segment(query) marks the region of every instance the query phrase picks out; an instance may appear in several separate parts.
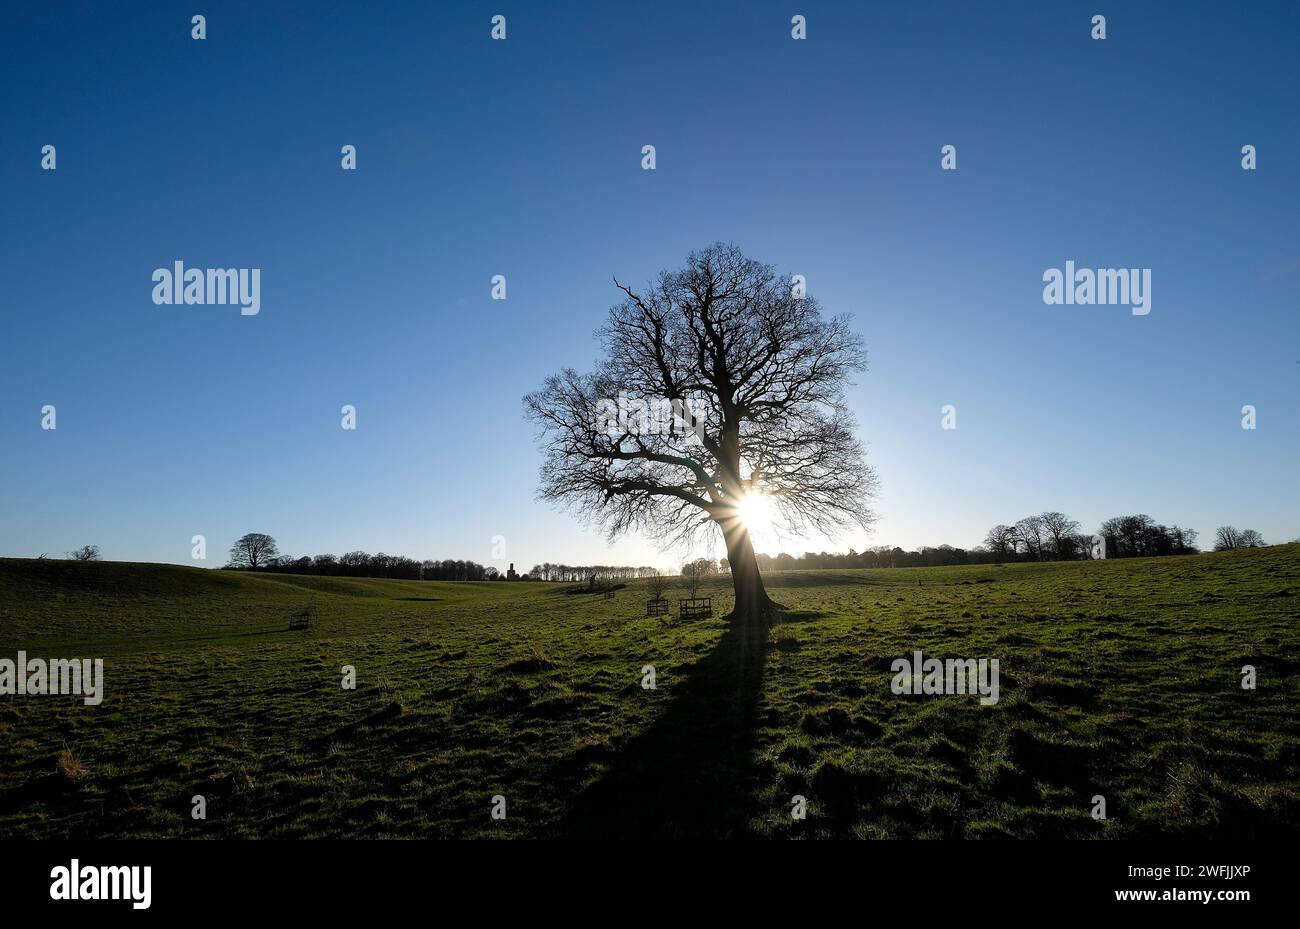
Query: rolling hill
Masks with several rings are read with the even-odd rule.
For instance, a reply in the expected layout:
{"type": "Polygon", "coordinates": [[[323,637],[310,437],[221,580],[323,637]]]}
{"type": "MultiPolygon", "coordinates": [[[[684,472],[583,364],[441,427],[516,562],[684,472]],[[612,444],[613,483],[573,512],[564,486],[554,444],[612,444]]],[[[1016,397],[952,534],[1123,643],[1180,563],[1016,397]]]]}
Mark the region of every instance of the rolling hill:
{"type": "MultiPolygon", "coordinates": [[[[743,835],[773,837],[1106,837],[1291,835],[1300,825],[1300,548],[1293,546],[1175,558],[920,569],[792,572],[767,576],[769,590],[788,610],[762,650],[720,617],[688,622],[644,617],[644,593],[635,582],[611,600],[549,584],[415,582],[236,573],[164,565],[0,559],[0,657],[104,657],[105,697],[97,707],[70,696],[0,696],[0,836],[370,837],[743,835]],[[997,705],[981,706],[977,698],[895,695],[890,662],[917,649],[939,657],[998,658],[1002,693],[997,705]],[[289,616],[308,607],[316,616],[311,630],[290,632],[289,616]],[[807,797],[807,819],[790,817],[793,797],[807,797]],[[191,818],[193,796],[206,798],[207,819],[191,818]],[[1255,690],[1240,686],[1245,665],[1258,669],[1255,690]],[[488,815],[497,795],[507,798],[505,820],[488,815]],[[344,665],[355,667],[356,689],[341,687],[344,665]],[[1091,816],[1097,795],[1106,797],[1106,819],[1091,816]],[[647,664],[654,667],[655,689],[642,687],[647,664]]],[[[707,584],[722,614],[731,600],[726,577],[707,584]]]]}

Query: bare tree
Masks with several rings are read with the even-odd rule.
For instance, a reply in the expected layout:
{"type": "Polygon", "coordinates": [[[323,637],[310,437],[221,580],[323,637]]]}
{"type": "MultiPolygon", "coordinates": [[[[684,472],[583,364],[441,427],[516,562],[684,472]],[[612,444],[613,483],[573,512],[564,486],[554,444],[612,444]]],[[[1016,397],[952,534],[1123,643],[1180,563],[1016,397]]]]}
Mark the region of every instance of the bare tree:
{"type": "Polygon", "coordinates": [[[94,545],[86,545],[74,551],[67,553],[67,558],[71,560],[86,562],[102,560],[99,547],[94,545]]]}
{"type": "Polygon", "coordinates": [[[667,582],[664,572],[656,568],[651,570],[651,572],[648,576],[648,581],[647,588],[650,595],[650,599],[657,600],[661,600],[666,590],[667,582]]]}
{"type": "Polygon", "coordinates": [[[1220,526],[1216,531],[1214,550],[1217,551],[1234,550],[1240,546],[1240,531],[1232,526],[1220,526]]]}
{"type": "Polygon", "coordinates": [[[1042,560],[1044,545],[1045,528],[1042,516],[1031,516],[1020,520],[1015,524],[1016,541],[1025,546],[1027,554],[1036,560],[1042,560]]]}
{"type": "Polygon", "coordinates": [[[985,544],[989,550],[999,562],[1013,554],[1016,546],[1016,530],[1003,524],[999,524],[988,531],[985,540],[985,544]]]}
{"type": "Polygon", "coordinates": [[[683,565],[681,569],[681,574],[687,585],[691,598],[697,598],[702,579],[707,576],[715,574],[717,570],[715,564],[711,559],[703,558],[698,558],[683,565]]]}
{"type": "Polygon", "coordinates": [[[240,538],[230,549],[230,562],[231,566],[255,570],[269,566],[279,555],[275,540],[271,536],[261,533],[248,533],[240,538]]]}
{"type": "Polygon", "coordinates": [[[606,355],[594,373],[583,375],[566,368],[524,399],[527,413],[537,423],[544,456],[538,496],[573,510],[605,530],[610,539],[626,532],[642,532],[666,545],[688,542],[703,533],[724,539],[736,598],[735,618],[758,620],[771,608],[742,513],[747,495],[762,494],[770,498],[779,528],[795,536],[812,530],[832,536],[854,525],[868,527],[874,518],[867,505],[875,486],[875,473],[866,465],[843,396],[852,374],[866,365],[860,338],[851,332],[847,317],[823,318],[815,298],[796,295],[771,267],[751,260],[733,246],[717,244],[690,255],[684,269],[663,273],[642,292],[615,281],[625,295],[597,335],[606,355]],[[611,422],[615,399],[671,403],[674,414],[666,429],[640,415],[611,422]]]}
{"type": "Polygon", "coordinates": [[[1264,543],[1261,534],[1252,529],[1240,530],[1232,526],[1220,526],[1216,531],[1214,551],[1222,551],[1258,547],[1262,547],[1264,543]]]}
{"type": "Polygon", "coordinates": [[[1177,554],[1188,554],[1197,553],[1196,543],[1199,535],[1198,531],[1190,529],[1185,529],[1174,525],[1170,531],[1172,544],[1177,554]]]}
{"type": "Polygon", "coordinates": [[[1080,527],[1078,522],[1057,511],[1043,512],[1040,517],[1043,528],[1051,540],[1051,546],[1053,553],[1057,559],[1064,560],[1075,557],[1074,547],[1075,543],[1074,538],[1080,527]]]}

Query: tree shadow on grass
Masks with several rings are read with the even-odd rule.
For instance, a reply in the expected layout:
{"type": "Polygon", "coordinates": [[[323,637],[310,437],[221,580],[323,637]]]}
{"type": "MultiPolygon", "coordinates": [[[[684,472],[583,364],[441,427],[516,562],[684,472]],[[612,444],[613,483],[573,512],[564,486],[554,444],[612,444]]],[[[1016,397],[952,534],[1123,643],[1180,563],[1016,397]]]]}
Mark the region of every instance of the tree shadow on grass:
{"type": "Polygon", "coordinates": [[[693,666],[667,709],[651,726],[616,751],[610,771],[578,796],[558,827],[561,836],[620,838],[738,837],[747,834],[755,783],[754,738],[765,658],[767,631],[761,624],[731,624],[709,655],[693,666]]]}

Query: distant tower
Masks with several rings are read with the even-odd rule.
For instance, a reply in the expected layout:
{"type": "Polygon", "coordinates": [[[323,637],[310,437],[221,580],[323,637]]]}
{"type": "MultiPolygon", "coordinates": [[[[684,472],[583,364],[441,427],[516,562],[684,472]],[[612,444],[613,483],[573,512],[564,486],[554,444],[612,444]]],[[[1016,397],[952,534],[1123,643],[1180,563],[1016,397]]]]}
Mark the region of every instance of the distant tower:
{"type": "Polygon", "coordinates": [[[513,563],[510,563],[507,574],[507,580],[518,580],[518,576],[515,570],[513,563]]]}

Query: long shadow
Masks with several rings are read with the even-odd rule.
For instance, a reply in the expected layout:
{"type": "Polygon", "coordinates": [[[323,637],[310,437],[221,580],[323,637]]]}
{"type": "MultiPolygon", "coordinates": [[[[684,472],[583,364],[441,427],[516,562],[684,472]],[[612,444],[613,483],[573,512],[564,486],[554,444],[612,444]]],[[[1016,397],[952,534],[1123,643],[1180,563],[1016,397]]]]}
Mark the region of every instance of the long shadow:
{"type": "Polygon", "coordinates": [[[639,838],[734,837],[746,834],[756,777],[753,763],[754,735],[763,675],[767,635],[761,624],[733,624],[723,635],[714,651],[692,667],[666,711],[647,729],[618,750],[608,774],[580,794],[558,826],[561,837],[639,838]]]}

